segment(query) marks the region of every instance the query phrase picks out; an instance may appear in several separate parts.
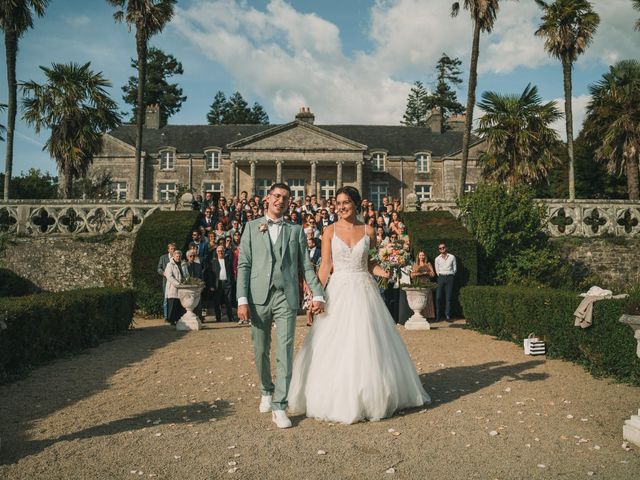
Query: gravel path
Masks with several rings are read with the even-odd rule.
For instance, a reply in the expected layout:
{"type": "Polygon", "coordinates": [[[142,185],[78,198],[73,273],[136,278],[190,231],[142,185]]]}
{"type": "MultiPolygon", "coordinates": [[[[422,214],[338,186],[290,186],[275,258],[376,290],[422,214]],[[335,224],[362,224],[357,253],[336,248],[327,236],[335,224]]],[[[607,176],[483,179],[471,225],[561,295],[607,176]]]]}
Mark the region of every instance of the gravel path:
{"type": "MultiPolygon", "coordinates": [[[[346,426],[323,423],[302,417],[293,417],[294,429],[277,430],[267,414],[257,413],[259,396],[252,358],[249,329],[228,323],[206,325],[202,332],[180,333],[156,320],[136,320],[136,329],[85,353],[42,366],[21,381],[0,388],[0,479],[130,479],[139,478],[194,479],[232,478],[253,479],[380,478],[413,479],[584,479],[640,479],[640,448],[622,449],[622,422],[640,407],[640,389],[591,377],[579,367],[566,362],[524,356],[520,347],[461,328],[462,320],[427,331],[409,332],[399,328],[423,381],[434,402],[429,408],[406,411],[383,421],[346,426]]],[[[308,330],[299,316],[296,349],[308,330]]]]}

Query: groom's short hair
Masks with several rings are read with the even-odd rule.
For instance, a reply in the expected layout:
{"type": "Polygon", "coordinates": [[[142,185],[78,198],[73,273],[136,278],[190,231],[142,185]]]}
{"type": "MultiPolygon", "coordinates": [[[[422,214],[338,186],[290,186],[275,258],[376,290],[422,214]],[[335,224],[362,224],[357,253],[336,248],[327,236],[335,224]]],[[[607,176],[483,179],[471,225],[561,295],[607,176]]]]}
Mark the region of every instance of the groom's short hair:
{"type": "Polygon", "coordinates": [[[285,190],[289,193],[289,197],[291,197],[291,190],[289,186],[285,183],[276,183],[272,184],[268,192],[270,195],[273,191],[273,190],[277,188],[285,190]]]}

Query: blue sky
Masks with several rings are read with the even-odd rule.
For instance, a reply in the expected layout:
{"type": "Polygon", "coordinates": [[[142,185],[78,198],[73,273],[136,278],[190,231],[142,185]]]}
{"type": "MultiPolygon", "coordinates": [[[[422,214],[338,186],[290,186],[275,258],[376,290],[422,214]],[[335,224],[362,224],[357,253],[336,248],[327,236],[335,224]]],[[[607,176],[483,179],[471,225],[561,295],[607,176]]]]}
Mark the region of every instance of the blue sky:
{"type": "MultiPolygon", "coordinates": [[[[398,124],[403,114],[408,92],[415,79],[429,85],[433,82],[434,66],[442,52],[461,58],[467,80],[472,26],[466,11],[450,19],[450,0],[179,0],[174,21],[150,43],[177,57],[182,62],[185,74],[177,79],[188,98],[181,111],[169,120],[174,124],[204,124],[211,100],[218,89],[229,95],[238,89],[250,103],[257,101],[265,107],[272,123],[289,122],[301,106],[310,106],[318,123],[398,124]]],[[[101,72],[114,84],[111,93],[125,111],[120,88],[134,72],[129,61],[135,55],[134,36],[125,25],[113,23],[113,9],[103,0],[53,0],[46,13],[20,41],[17,72],[18,80],[44,80],[38,66],[59,62],[91,62],[93,69],[101,72]]],[[[482,36],[477,97],[485,90],[519,94],[529,82],[538,86],[545,101],[563,98],[561,65],[545,53],[541,40],[533,36],[541,15],[533,0],[503,0],[493,33],[482,36]]],[[[588,85],[598,80],[615,60],[640,57],[640,33],[633,30],[634,21],[640,14],[632,9],[630,0],[594,0],[594,7],[601,17],[601,25],[592,44],[573,70],[575,131],[579,131],[588,97],[588,85]]],[[[55,172],[55,164],[41,148],[49,132],[39,136],[18,119],[15,138],[14,171],[16,175],[33,167],[55,172]]],[[[0,103],[7,103],[5,58],[0,63],[0,103]]],[[[0,142],[0,161],[4,164],[5,144],[0,142]]],[[[462,104],[466,95],[466,84],[458,92],[462,104]]],[[[0,123],[7,124],[3,113],[0,123]]]]}

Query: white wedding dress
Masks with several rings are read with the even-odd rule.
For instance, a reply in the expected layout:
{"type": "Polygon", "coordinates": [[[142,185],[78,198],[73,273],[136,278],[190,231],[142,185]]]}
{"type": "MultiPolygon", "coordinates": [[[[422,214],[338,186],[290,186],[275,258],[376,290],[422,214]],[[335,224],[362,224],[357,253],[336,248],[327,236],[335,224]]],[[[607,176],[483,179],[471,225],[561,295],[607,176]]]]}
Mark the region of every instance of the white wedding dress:
{"type": "Polygon", "coordinates": [[[390,416],[399,409],[421,406],[431,401],[422,385],[406,348],[396,329],[395,324],[380,294],[378,286],[368,271],[369,238],[367,234],[351,248],[335,234],[332,241],[333,272],[326,289],[326,312],[317,316],[294,363],[288,399],[290,414],[301,414],[323,420],[349,424],[364,420],[377,420],[390,416]]]}

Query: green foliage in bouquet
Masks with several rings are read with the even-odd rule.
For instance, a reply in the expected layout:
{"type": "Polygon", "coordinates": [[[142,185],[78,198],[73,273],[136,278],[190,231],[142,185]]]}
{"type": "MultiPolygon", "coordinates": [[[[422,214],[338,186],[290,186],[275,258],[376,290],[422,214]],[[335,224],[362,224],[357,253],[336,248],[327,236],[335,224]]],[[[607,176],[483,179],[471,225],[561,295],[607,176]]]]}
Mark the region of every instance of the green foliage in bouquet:
{"type": "Polygon", "coordinates": [[[133,286],[136,291],[137,307],[144,315],[161,316],[163,299],[162,284],[162,278],[157,272],[158,259],[167,252],[167,245],[174,242],[177,248],[185,251],[190,239],[190,233],[197,225],[199,212],[193,211],[156,211],[145,220],[138,232],[132,251],[132,266],[133,286]]]}

